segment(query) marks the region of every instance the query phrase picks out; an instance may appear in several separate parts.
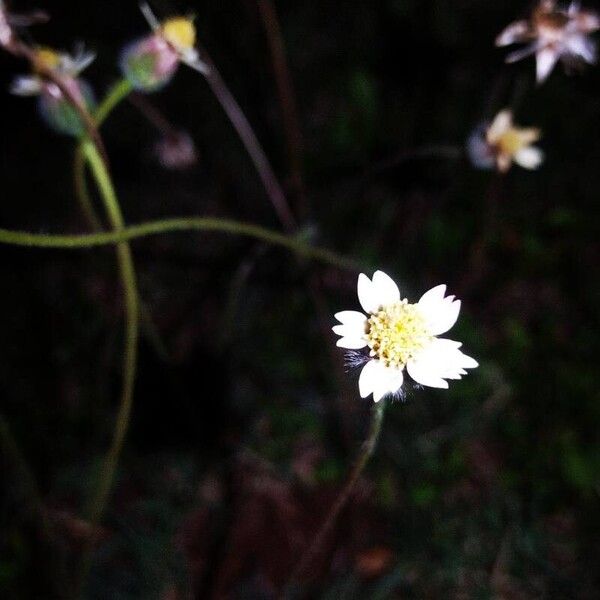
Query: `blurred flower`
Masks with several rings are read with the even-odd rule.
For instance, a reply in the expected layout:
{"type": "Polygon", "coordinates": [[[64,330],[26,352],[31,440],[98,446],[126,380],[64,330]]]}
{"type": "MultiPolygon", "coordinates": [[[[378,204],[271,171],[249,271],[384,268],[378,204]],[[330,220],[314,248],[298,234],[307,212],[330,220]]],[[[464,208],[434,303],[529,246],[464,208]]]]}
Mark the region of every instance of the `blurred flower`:
{"type": "Polygon", "coordinates": [[[39,96],[39,106],[43,119],[56,131],[70,135],[79,136],[85,131],[85,127],[77,110],[54,81],[50,81],[43,76],[44,70],[50,70],[60,77],[61,82],[69,91],[73,98],[86,107],[91,108],[94,103],[93,94],[88,84],[77,77],[96,58],[93,53],[87,52],[81,47],[72,55],[56,51],[46,47],[40,47],[34,50],[32,60],[33,74],[28,76],[18,76],[13,82],[10,89],[11,93],[22,96],[39,96]]]}
{"type": "Polygon", "coordinates": [[[175,73],[181,61],[204,75],[208,72],[207,66],[201,61],[195,48],[196,38],[196,31],[192,17],[172,17],[160,23],[148,5],[143,3],[140,7],[153,32],[151,35],[136,41],[126,47],[122,53],[120,65],[125,77],[129,80],[134,88],[145,91],[154,91],[166,85],[175,73]]]}
{"type": "Polygon", "coordinates": [[[26,15],[17,15],[8,12],[3,1],[0,0],[0,46],[7,48],[14,42],[14,36],[13,27],[24,27],[38,23],[48,21],[48,16],[42,11],[35,11],[26,15]]]}
{"type": "Polygon", "coordinates": [[[0,46],[5,47],[11,43],[13,35],[10,21],[10,17],[2,0],[0,0],[0,46]]]}
{"type": "Polygon", "coordinates": [[[559,60],[568,67],[574,67],[584,63],[594,64],[597,60],[597,52],[596,43],[587,36],[600,29],[600,16],[592,11],[583,10],[577,1],[571,2],[568,8],[560,8],[555,0],[541,0],[528,20],[517,21],[508,26],[496,39],[496,46],[506,46],[515,43],[529,43],[526,47],[508,55],[505,62],[514,62],[532,54],[536,54],[537,72],[537,80],[540,84],[547,78],[559,60]]]}
{"type": "Polygon", "coordinates": [[[467,149],[472,162],[477,168],[490,169],[495,167],[501,172],[507,172],[510,168],[513,161],[527,169],[537,169],[543,161],[543,151],[532,144],[540,139],[542,133],[536,128],[521,128],[514,126],[512,112],[507,109],[500,112],[488,127],[480,127],[472,134],[467,143],[467,149]]]}
{"type": "Polygon", "coordinates": [[[160,163],[165,169],[180,170],[184,170],[194,165],[198,161],[198,157],[195,145],[191,137],[185,131],[178,131],[178,132],[166,134],[157,142],[154,149],[160,163]]]}
{"type": "Polygon", "coordinates": [[[340,347],[353,350],[369,347],[369,353],[363,357],[365,363],[359,378],[360,397],[365,398],[372,393],[375,403],[386,395],[398,392],[403,384],[405,367],[413,380],[422,385],[439,388],[449,388],[446,379],[459,379],[466,374],[465,369],[478,367],[478,362],[459,351],[462,343],[436,337],[450,330],[457,320],[461,303],[452,296],[445,297],[446,285],[440,285],[426,292],[416,304],[409,304],[407,299],[401,299],[398,287],[390,277],[381,271],[375,271],[372,281],[365,274],[360,274],[358,280],[358,298],[367,315],[356,311],[344,311],[335,315],[341,325],[333,326],[333,331],[342,338],[336,343],[340,347]]]}

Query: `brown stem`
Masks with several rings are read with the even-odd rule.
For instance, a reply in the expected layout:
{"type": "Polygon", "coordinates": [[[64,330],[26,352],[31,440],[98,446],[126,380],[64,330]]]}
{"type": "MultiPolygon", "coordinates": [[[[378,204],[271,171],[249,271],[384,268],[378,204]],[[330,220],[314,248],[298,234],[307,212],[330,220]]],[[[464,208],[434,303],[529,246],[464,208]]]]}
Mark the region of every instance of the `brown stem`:
{"type": "Polygon", "coordinates": [[[168,138],[178,136],[179,132],[158,109],[155,105],[150,102],[147,97],[139,93],[135,92],[129,95],[129,100],[132,105],[136,107],[139,112],[164,136],[168,138]]]}
{"type": "Polygon", "coordinates": [[[302,171],[303,138],[299,121],[296,97],[292,79],[286,55],[285,44],[275,6],[271,0],[256,0],[269,45],[272,65],[282,112],[284,132],[287,144],[291,184],[303,214],[307,212],[307,202],[304,187],[302,171]]]}
{"type": "Polygon", "coordinates": [[[231,93],[212,60],[205,50],[202,50],[202,59],[208,67],[208,72],[205,76],[209,86],[236,130],[246,149],[262,181],[268,196],[284,228],[289,232],[293,232],[296,228],[296,220],[290,208],[282,188],[261,145],[241,108],[231,93]]]}

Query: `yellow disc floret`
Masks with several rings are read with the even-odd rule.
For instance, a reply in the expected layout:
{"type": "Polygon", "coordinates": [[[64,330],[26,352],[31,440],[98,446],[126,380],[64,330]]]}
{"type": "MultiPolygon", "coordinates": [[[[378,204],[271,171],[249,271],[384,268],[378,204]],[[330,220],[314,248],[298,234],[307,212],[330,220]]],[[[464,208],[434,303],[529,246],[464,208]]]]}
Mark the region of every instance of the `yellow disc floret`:
{"type": "Polygon", "coordinates": [[[49,69],[54,70],[58,68],[62,61],[61,53],[46,47],[42,47],[35,50],[34,54],[35,58],[34,67],[36,70],[49,69]]]}
{"type": "Polygon", "coordinates": [[[381,361],[388,367],[403,368],[410,359],[419,351],[429,344],[434,337],[429,334],[425,320],[416,304],[410,304],[405,300],[383,307],[367,320],[366,336],[371,356],[381,361]]]}
{"type": "Polygon", "coordinates": [[[168,43],[178,50],[188,50],[194,47],[196,42],[196,29],[191,18],[179,17],[173,17],[163,22],[160,30],[163,37],[168,43]]]}
{"type": "Polygon", "coordinates": [[[523,129],[511,128],[502,135],[498,141],[498,146],[501,152],[511,155],[515,155],[518,151],[536,141],[539,139],[539,132],[534,129],[523,129]]]}

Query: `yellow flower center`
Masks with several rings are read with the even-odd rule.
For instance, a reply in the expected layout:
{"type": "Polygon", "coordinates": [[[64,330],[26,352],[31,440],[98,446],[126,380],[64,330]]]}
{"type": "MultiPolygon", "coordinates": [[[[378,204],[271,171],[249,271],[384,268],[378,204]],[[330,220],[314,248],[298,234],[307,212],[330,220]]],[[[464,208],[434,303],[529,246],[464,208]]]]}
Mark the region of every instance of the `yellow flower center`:
{"type": "Polygon", "coordinates": [[[57,69],[61,62],[61,54],[49,48],[42,47],[35,50],[35,64],[38,68],[53,69],[57,69]]]}
{"type": "Polygon", "coordinates": [[[511,155],[515,154],[527,144],[527,141],[521,133],[521,132],[515,129],[510,129],[502,135],[498,141],[498,146],[502,152],[511,155]]]}
{"type": "Polygon", "coordinates": [[[424,317],[416,304],[408,304],[407,300],[403,300],[396,303],[383,307],[368,319],[366,336],[371,356],[381,361],[388,367],[403,368],[410,359],[414,357],[416,353],[424,348],[434,337],[429,334],[424,317]]]}
{"type": "Polygon", "coordinates": [[[188,50],[194,47],[196,40],[196,30],[191,18],[175,17],[165,21],[161,27],[161,33],[165,40],[174,47],[179,50],[188,50]]]}

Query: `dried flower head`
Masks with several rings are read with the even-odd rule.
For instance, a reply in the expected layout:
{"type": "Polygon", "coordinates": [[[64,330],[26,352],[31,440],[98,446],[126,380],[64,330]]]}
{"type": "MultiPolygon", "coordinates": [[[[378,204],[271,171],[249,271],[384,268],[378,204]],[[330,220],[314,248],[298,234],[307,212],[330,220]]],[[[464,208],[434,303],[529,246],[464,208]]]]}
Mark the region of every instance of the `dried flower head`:
{"type": "MultiPolygon", "coordinates": [[[[446,285],[440,285],[426,292],[416,304],[410,304],[407,299],[402,299],[398,287],[390,277],[381,271],[376,271],[371,281],[365,274],[359,274],[357,291],[360,303],[367,314],[355,311],[343,311],[335,315],[341,324],[333,327],[333,331],[342,338],[337,342],[337,346],[354,351],[368,348],[368,354],[363,354],[363,366],[359,379],[359,390],[361,397],[365,398],[371,394],[376,402],[386,395],[398,392],[403,384],[405,368],[414,381],[425,386],[440,388],[449,388],[446,379],[459,379],[467,373],[465,369],[478,367],[478,362],[460,351],[461,342],[436,337],[450,330],[457,320],[461,303],[452,296],[445,297],[446,285]]],[[[354,355],[353,362],[358,363],[354,355]]]]}
{"type": "Polygon", "coordinates": [[[120,63],[123,73],[135,88],[145,91],[153,91],[159,89],[168,83],[175,73],[181,62],[204,74],[208,72],[207,66],[200,60],[198,52],[195,47],[196,41],[196,29],[192,17],[177,16],[169,18],[162,22],[157,19],[147,3],[142,3],[140,8],[152,30],[152,34],[127,46],[123,51],[120,63]]]}
{"type": "Polygon", "coordinates": [[[527,169],[537,169],[543,161],[544,156],[542,150],[532,145],[541,138],[541,131],[536,128],[521,128],[514,125],[512,112],[506,108],[498,114],[489,126],[479,128],[472,134],[467,143],[467,149],[472,162],[476,167],[484,169],[496,168],[501,172],[507,172],[514,162],[527,169]]]}
{"type": "Polygon", "coordinates": [[[58,76],[73,98],[86,107],[92,108],[94,103],[93,93],[88,84],[79,78],[80,73],[94,60],[95,55],[80,46],[72,55],[46,47],[39,47],[34,50],[32,56],[32,75],[19,76],[12,82],[10,90],[13,94],[23,96],[39,96],[39,107],[44,120],[54,129],[62,133],[78,136],[84,132],[85,127],[78,112],[56,83],[45,78],[43,74],[48,70],[52,71],[58,76]]]}
{"type": "Polygon", "coordinates": [[[508,55],[505,62],[514,62],[532,54],[536,54],[537,74],[538,83],[544,82],[560,59],[567,68],[577,67],[584,63],[594,64],[597,60],[597,44],[589,38],[590,34],[600,29],[600,16],[592,11],[582,9],[579,1],[574,1],[566,8],[560,7],[555,0],[541,0],[534,10],[529,19],[517,21],[508,26],[496,39],[496,46],[506,46],[515,43],[527,43],[527,46],[508,55]]]}

